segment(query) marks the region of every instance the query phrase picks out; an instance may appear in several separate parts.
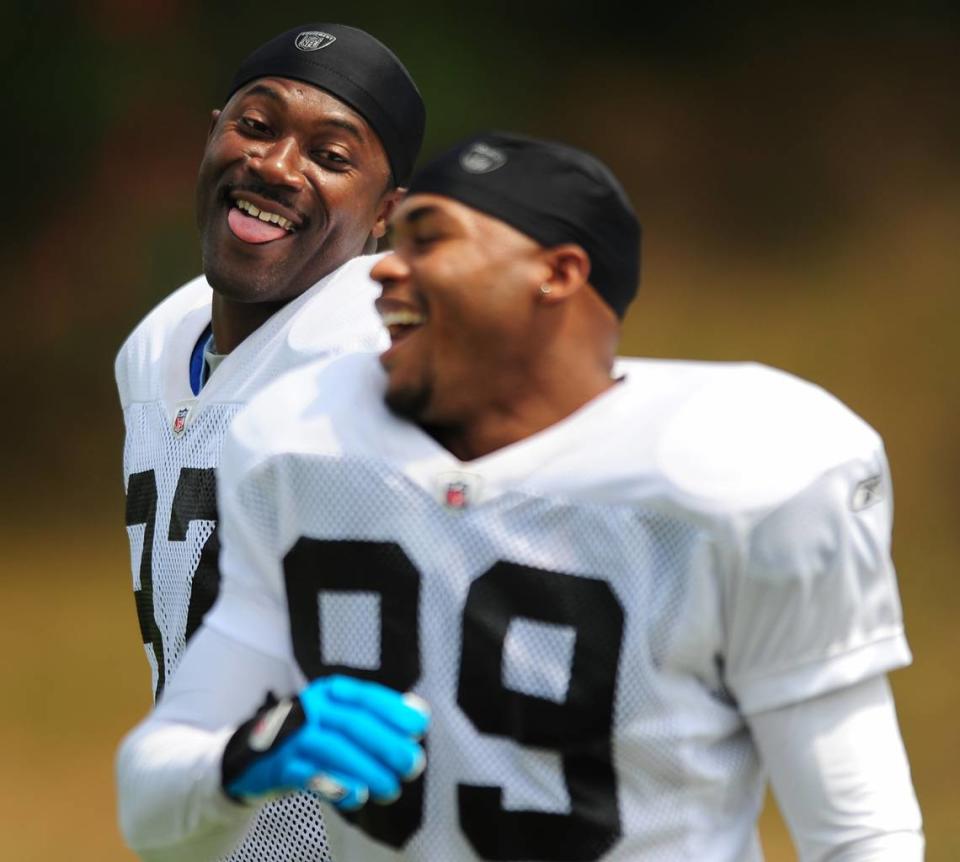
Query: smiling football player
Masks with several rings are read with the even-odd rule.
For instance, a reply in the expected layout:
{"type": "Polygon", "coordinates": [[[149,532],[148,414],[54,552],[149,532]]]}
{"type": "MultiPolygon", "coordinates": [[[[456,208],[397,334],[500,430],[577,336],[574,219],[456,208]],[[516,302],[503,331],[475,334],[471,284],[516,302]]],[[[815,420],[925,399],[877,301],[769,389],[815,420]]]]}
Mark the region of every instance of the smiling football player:
{"type": "MultiPolygon", "coordinates": [[[[160,697],[188,642],[217,596],[219,585],[215,470],[229,422],[251,395],[282,371],[308,358],[323,358],[356,349],[377,349],[386,337],[372,303],[379,289],[369,278],[373,250],[411,172],[422,141],[426,113],[419,93],[407,70],[390,50],[364,31],[336,24],[309,24],[284,33],[265,43],[240,63],[223,107],[214,111],[198,178],[196,204],[204,273],[163,300],[132,332],[117,357],[116,376],[126,427],[124,471],[136,606],[156,698],[160,697]]],[[[327,858],[318,804],[314,797],[303,796],[268,806],[233,859],[263,859],[268,852],[294,862],[327,858]]]]}

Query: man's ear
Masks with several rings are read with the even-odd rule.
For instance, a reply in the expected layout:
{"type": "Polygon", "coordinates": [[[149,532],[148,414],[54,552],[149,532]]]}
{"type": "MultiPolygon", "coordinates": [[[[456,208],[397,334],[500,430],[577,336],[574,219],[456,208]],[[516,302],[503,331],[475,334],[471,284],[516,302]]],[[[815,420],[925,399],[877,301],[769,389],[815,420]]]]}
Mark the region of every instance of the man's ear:
{"type": "Polygon", "coordinates": [[[397,188],[389,189],[383,196],[380,201],[375,222],[371,230],[371,234],[375,239],[379,239],[385,235],[389,219],[392,213],[401,200],[406,192],[406,188],[397,188]]]}
{"type": "Polygon", "coordinates": [[[210,125],[208,131],[208,141],[212,136],[215,128],[219,117],[221,114],[221,109],[215,109],[211,112],[211,116],[210,125]]]}
{"type": "Polygon", "coordinates": [[[581,288],[589,283],[591,265],[589,256],[581,246],[574,244],[565,244],[545,249],[543,253],[543,261],[547,264],[549,275],[538,287],[538,296],[541,301],[548,304],[555,304],[566,300],[578,292],[581,288]]]}

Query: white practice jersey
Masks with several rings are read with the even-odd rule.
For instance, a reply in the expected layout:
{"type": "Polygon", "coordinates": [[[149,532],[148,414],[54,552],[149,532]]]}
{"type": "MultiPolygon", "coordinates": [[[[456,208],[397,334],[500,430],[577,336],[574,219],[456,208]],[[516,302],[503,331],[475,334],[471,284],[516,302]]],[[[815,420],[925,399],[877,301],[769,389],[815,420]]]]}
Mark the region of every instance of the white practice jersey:
{"type": "Polygon", "coordinates": [[[342,672],[420,694],[432,705],[427,771],[391,806],[369,805],[354,815],[327,814],[333,858],[344,860],[609,860],[745,862],[762,858],[754,824],[762,802],[763,770],[746,721],[750,716],[842,689],[910,662],[890,553],[891,487],[881,440],[873,430],[822,389],[760,365],[626,360],[619,383],[559,424],[485,457],[462,464],[414,425],[393,418],[382,402],[385,378],[375,356],[359,355],[289,373],[258,396],[232,427],[220,477],[224,586],[207,627],[281,661],[291,672],[277,682],[280,696],[317,676],[342,672]]]}
{"type": "MultiPolygon", "coordinates": [[[[277,312],[224,359],[197,396],[190,387],[190,362],[198,341],[210,326],[212,291],[203,276],[191,281],[159,304],[136,328],[119,351],[115,370],[126,429],[123,466],[127,494],[126,521],[130,541],[136,606],[156,697],[177,666],[189,639],[216,598],[219,585],[215,472],[228,426],[239,409],[267,382],[307,359],[329,357],[352,350],[374,350],[384,347],[386,336],[373,305],[380,288],[368,276],[375,258],[366,255],[348,262],[277,312]]],[[[304,795],[267,808],[255,833],[262,843],[251,843],[232,858],[247,861],[273,858],[263,848],[276,848],[284,860],[310,862],[326,858],[318,803],[304,795]]]]}

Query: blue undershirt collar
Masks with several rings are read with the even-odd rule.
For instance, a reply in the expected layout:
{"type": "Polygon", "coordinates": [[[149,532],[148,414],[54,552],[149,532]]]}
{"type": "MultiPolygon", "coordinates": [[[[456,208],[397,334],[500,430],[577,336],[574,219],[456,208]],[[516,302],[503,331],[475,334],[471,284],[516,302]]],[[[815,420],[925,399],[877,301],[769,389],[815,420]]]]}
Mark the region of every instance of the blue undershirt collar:
{"type": "Polygon", "coordinates": [[[189,366],[189,379],[191,390],[195,396],[199,395],[207,376],[204,358],[204,353],[207,346],[212,340],[212,324],[208,324],[199,337],[192,351],[189,366]]]}

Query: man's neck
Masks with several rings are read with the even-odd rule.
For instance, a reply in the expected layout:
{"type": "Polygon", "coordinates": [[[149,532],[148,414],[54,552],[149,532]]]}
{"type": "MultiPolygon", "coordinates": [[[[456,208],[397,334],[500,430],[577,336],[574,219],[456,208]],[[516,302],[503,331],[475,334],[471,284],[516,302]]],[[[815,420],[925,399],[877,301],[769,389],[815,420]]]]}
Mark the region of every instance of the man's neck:
{"type": "Polygon", "coordinates": [[[612,387],[616,382],[608,375],[600,374],[574,385],[559,386],[552,389],[532,389],[526,397],[514,395],[508,403],[490,405],[473,413],[463,421],[449,424],[425,425],[424,430],[459,460],[466,462],[479,458],[532,436],[564,420],[612,387]]]}
{"type": "Polygon", "coordinates": [[[212,306],[212,324],[214,340],[219,354],[228,354],[286,304],[287,301],[264,303],[242,303],[231,300],[214,291],[212,306]]]}

